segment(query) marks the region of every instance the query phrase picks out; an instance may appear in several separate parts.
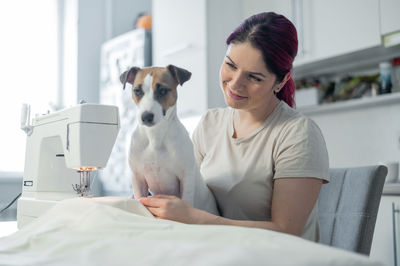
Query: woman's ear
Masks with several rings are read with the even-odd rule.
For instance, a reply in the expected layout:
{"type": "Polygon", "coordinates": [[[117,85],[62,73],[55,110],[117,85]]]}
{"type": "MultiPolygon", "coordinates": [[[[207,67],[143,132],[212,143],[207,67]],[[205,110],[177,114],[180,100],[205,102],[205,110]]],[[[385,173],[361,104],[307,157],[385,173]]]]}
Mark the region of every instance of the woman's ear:
{"type": "Polygon", "coordinates": [[[291,72],[288,72],[284,77],[282,81],[276,85],[276,89],[275,87],[274,92],[275,94],[279,93],[280,90],[284,87],[286,83],[292,76],[291,77],[291,72]]]}

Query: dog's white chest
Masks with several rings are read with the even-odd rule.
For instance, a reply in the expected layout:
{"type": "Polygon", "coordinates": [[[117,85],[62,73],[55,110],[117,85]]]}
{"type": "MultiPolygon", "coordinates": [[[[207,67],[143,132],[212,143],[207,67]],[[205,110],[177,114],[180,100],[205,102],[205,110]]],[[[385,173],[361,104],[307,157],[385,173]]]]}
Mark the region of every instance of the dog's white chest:
{"type": "Polygon", "coordinates": [[[149,137],[143,135],[136,131],[132,142],[130,158],[130,165],[133,171],[140,174],[143,180],[142,181],[147,183],[150,191],[154,194],[164,194],[180,196],[180,190],[181,186],[179,177],[183,175],[182,167],[179,165],[176,151],[172,151],[168,144],[164,142],[155,145],[147,138],[149,137]]]}

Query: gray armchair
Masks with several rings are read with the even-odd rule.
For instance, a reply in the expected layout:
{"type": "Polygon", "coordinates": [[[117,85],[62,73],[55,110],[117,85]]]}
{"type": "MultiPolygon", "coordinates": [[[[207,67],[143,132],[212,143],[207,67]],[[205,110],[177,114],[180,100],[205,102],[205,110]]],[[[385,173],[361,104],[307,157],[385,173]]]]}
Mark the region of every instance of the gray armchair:
{"type": "Polygon", "coordinates": [[[320,229],[320,242],[332,246],[364,254],[369,255],[373,236],[376,219],[383,187],[387,172],[387,167],[382,165],[337,169],[330,169],[330,183],[322,186],[318,201],[318,209],[320,229]]]}

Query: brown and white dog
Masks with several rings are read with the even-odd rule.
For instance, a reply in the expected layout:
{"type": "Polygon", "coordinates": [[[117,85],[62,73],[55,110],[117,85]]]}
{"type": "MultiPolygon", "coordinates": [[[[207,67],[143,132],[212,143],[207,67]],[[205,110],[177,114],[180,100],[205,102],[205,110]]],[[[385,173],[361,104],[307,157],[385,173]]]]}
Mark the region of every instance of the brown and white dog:
{"type": "Polygon", "coordinates": [[[159,194],[174,195],[181,198],[194,207],[213,213],[218,214],[215,199],[202,178],[194,157],[193,145],[188,133],[183,125],[178,119],[176,107],[177,97],[177,86],[181,85],[190,79],[191,73],[184,69],[171,65],[165,67],[155,67],[143,68],[133,67],[121,75],[120,79],[125,88],[126,83],[132,84],[132,97],[138,108],[138,125],[132,136],[129,159],[130,167],[133,173],[133,186],[134,198],[146,197],[150,192],[153,196],[159,194]]]}

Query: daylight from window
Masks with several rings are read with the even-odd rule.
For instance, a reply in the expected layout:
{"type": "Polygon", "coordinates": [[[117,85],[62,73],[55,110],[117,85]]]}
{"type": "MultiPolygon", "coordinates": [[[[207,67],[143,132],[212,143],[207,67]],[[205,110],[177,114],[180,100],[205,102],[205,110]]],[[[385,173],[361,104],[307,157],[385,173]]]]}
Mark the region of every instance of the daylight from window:
{"type": "Polygon", "coordinates": [[[21,107],[23,103],[31,104],[31,118],[50,110],[52,105],[56,103],[57,89],[57,11],[56,0],[42,0],[38,1],[26,0],[7,0],[0,2],[0,105],[1,136],[0,141],[0,172],[22,172],[24,167],[26,135],[20,128],[21,112],[21,107]]]}

